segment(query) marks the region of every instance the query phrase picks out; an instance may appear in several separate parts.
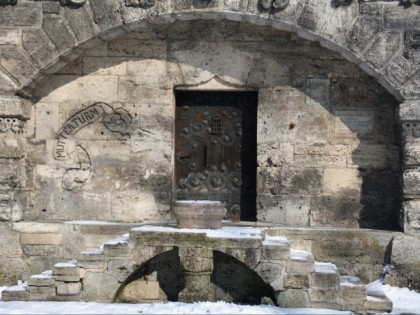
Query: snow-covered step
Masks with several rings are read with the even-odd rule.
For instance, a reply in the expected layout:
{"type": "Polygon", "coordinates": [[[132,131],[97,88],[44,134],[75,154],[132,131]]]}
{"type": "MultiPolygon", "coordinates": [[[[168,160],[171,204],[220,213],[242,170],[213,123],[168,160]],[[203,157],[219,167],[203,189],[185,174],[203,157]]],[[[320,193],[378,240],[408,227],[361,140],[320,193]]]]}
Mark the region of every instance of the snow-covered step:
{"type": "Polygon", "coordinates": [[[28,280],[28,286],[36,286],[40,287],[43,286],[47,287],[56,285],[55,284],[55,280],[53,276],[52,270],[49,270],[45,271],[40,274],[30,276],[28,280]]]}
{"type": "Polygon", "coordinates": [[[383,313],[392,311],[393,305],[391,300],[390,300],[385,296],[380,297],[378,296],[370,296],[368,295],[366,300],[364,303],[364,307],[368,314],[381,314],[383,313]]]}
{"type": "Polygon", "coordinates": [[[54,277],[56,281],[71,282],[76,282],[80,281],[80,269],[77,264],[77,260],[72,260],[72,261],[60,263],[55,264],[53,268],[53,277],[54,277]]]}
{"type": "Polygon", "coordinates": [[[125,234],[120,238],[118,238],[106,241],[103,246],[104,256],[107,257],[125,257],[129,256],[129,247],[128,249],[129,234],[125,234]]]}
{"type": "Polygon", "coordinates": [[[91,251],[83,251],[79,253],[77,261],[78,261],[78,266],[87,269],[101,269],[105,267],[106,263],[104,255],[104,251],[101,249],[97,250],[91,251]]]}
{"type": "Polygon", "coordinates": [[[315,269],[312,275],[312,281],[311,283],[312,287],[323,288],[329,288],[338,286],[340,282],[340,277],[336,265],[331,263],[319,262],[315,262],[315,269]]]}
{"type": "Polygon", "coordinates": [[[357,277],[353,276],[341,276],[340,278],[339,295],[342,299],[348,300],[361,301],[366,299],[367,295],[367,286],[363,284],[361,280],[357,277]]]}
{"type": "Polygon", "coordinates": [[[28,286],[25,284],[21,284],[9,287],[2,291],[1,296],[2,301],[6,302],[7,301],[28,301],[29,299],[29,293],[28,286]]]}
{"type": "Polygon", "coordinates": [[[313,255],[309,252],[296,250],[290,250],[290,257],[288,261],[287,262],[287,271],[288,273],[299,274],[308,274],[314,271],[315,269],[315,264],[313,255]]]}
{"type": "Polygon", "coordinates": [[[263,247],[262,253],[264,259],[273,260],[288,260],[290,257],[290,244],[287,238],[279,236],[273,236],[265,235],[264,239],[262,243],[263,247]]]}

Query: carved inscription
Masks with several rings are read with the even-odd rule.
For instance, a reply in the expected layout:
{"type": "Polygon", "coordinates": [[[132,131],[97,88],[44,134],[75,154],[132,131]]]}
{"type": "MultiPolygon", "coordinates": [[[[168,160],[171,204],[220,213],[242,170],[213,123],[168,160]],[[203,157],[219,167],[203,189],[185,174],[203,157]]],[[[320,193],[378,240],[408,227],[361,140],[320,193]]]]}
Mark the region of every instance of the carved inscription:
{"type": "Polygon", "coordinates": [[[89,178],[91,173],[91,160],[89,155],[85,148],[80,145],[75,143],[74,135],[83,128],[95,122],[99,121],[118,138],[122,140],[130,137],[129,133],[127,129],[131,122],[131,117],[128,112],[121,108],[115,110],[109,104],[98,102],[76,113],[65,122],[57,133],[54,151],[54,157],[56,160],[67,161],[67,166],[69,162],[74,166],[68,167],[62,179],[62,188],[66,190],[73,190],[82,188],[85,183],[89,178]]]}
{"type": "Polygon", "coordinates": [[[149,8],[155,5],[155,0],[125,0],[125,5],[131,7],[139,7],[145,9],[149,8]]]}
{"type": "Polygon", "coordinates": [[[335,111],[335,137],[351,137],[356,134],[359,136],[368,136],[374,132],[374,124],[375,116],[374,111],[335,111]]]}

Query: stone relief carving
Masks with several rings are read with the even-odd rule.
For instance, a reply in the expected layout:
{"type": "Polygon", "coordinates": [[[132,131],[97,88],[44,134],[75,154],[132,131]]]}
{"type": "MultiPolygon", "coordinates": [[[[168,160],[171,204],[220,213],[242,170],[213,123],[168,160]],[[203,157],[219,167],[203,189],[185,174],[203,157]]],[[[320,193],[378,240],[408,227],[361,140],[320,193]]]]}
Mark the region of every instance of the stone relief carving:
{"type": "Polygon", "coordinates": [[[84,184],[90,176],[91,172],[91,160],[88,152],[79,144],[75,144],[74,135],[83,128],[95,122],[99,121],[116,137],[121,140],[125,140],[131,136],[128,131],[128,127],[131,123],[131,117],[129,113],[122,108],[114,109],[110,104],[99,102],[93,104],[86,108],[78,112],[72,116],[65,122],[57,133],[54,150],[54,159],[66,162],[66,165],[72,164],[72,166],[68,167],[62,179],[62,188],[66,190],[73,190],[82,188],[84,184]]]}
{"type": "Polygon", "coordinates": [[[259,4],[264,10],[268,10],[279,11],[283,10],[288,6],[289,2],[289,0],[259,0],[259,4]]]}
{"type": "Polygon", "coordinates": [[[145,9],[149,8],[155,5],[155,0],[125,0],[125,5],[131,7],[139,7],[145,9]]]}
{"type": "Polygon", "coordinates": [[[17,118],[0,117],[0,133],[4,133],[11,132],[17,134],[22,134],[24,130],[25,121],[24,123],[24,121],[17,118]]]}

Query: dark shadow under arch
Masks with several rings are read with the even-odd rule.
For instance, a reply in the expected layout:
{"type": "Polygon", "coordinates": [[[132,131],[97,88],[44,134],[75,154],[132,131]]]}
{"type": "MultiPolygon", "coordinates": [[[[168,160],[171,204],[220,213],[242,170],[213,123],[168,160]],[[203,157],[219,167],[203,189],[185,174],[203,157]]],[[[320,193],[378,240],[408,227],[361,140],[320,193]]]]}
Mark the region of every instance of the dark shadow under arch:
{"type": "Polygon", "coordinates": [[[166,295],[169,301],[178,301],[178,295],[185,287],[185,281],[181,269],[180,259],[178,253],[178,248],[174,248],[173,250],[167,251],[157,255],[145,262],[129,275],[126,279],[120,286],[113,297],[112,302],[119,302],[119,298],[125,287],[130,283],[156,271],[158,275],[158,279],[160,287],[166,295]]]}
{"type": "Polygon", "coordinates": [[[214,250],[213,253],[213,271],[211,277],[211,281],[215,286],[215,296],[216,300],[222,300],[242,304],[258,305],[261,304],[261,299],[265,297],[272,300],[273,304],[277,306],[273,288],[268,284],[264,282],[258,274],[236,258],[222,252],[214,250]]]}

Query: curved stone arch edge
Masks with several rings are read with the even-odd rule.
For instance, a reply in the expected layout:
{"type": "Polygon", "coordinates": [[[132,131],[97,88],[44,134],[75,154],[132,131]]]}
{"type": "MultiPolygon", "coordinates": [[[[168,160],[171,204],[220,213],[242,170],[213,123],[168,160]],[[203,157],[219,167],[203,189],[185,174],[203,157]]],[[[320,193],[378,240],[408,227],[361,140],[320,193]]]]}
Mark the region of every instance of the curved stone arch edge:
{"type": "Polygon", "coordinates": [[[356,65],[363,71],[374,78],[390,93],[401,103],[405,101],[406,97],[400,93],[398,87],[391,83],[381,71],[376,69],[358,53],[350,50],[342,43],[336,42],[332,39],[306,29],[297,25],[288,23],[284,21],[271,19],[260,15],[258,16],[236,12],[182,12],[178,13],[171,13],[159,15],[155,17],[148,16],[144,18],[103,31],[83,41],[78,43],[67,51],[63,53],[44,67],[40,69],[30,78],[28,78],[29,83],[22,86],[15,93],[16,96],[30,101],[34,104],[38,101],[32,93],[49,78],[53,74],[82,55],[86,49],[94,48],[102,43],[116,39],[129,32],[147,29],[150,25],[162,25],[184,20],[224,20],[240,22],[247,22],[252,24],[283,31],[287,31],[295,34],[300,38],[319,43],[323,47],[338,53],[350,62],[356,65]]]}

